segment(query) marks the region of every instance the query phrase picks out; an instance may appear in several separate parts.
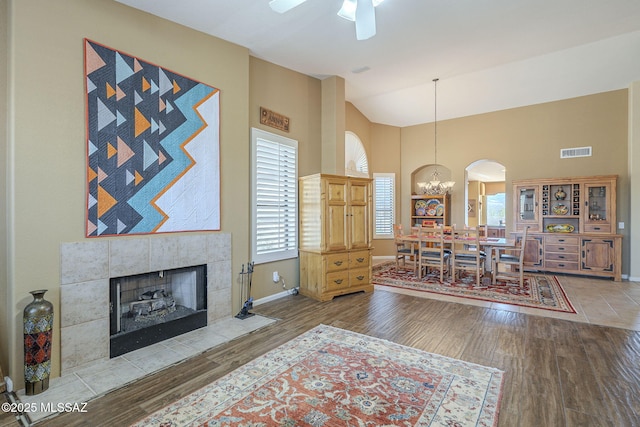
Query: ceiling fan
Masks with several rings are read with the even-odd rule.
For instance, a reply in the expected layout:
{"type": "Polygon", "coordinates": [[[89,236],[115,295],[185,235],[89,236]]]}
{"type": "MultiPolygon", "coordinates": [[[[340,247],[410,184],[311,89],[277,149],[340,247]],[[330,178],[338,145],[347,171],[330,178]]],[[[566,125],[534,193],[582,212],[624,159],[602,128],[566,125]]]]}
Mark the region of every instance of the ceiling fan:
{"type": "MultiPolygon", "coordinates": [[[[384,0],[344,0],[341,8],[337,14],[341,17],[351,21],[355,21],[356,33],[357,40],[365,40],[370,38],[376,34],[375,12],[374,8],[384,0]]],[[[269,4],[272,9],[279,13],[284,13],[305,2],[307,0],[271,0],[269,4]]]]}

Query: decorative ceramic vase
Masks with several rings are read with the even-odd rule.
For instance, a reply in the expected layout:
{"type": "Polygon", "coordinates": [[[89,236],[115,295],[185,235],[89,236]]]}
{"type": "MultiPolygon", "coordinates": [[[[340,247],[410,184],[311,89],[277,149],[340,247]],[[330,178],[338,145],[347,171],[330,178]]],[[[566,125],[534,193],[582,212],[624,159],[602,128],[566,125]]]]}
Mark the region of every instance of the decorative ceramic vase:
{"type": "Polygon", "coordinates": [[[43,297],[47,290],[36,290],[30,292],[33,296],[33,301],[26,306],[23,313],[24,351],[24,365],[25,391],[26,395],[33,395],[38,394],[48,389],[51,370],[51,349],[53,325],[53,305],[43,297]]]}
{"type": "Polygon", "coordinates": [[[555,194],[556,201],[557,200],[563,200],[566,198],[566,194],[561,186],[558,191],[555,194]]]}

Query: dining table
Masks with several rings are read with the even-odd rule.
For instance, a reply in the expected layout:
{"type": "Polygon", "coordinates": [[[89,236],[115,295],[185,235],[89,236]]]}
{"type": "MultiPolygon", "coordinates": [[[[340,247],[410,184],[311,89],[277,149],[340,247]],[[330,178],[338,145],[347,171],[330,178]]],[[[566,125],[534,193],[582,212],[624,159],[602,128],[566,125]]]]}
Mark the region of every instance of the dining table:
{"type": "MultiPolygon", "coordinates": [[[[487,260],[490,262],[485,262],[485,273],[491,273],[491,264],[492,252],[494,248],[507,248],[514,247],[515,249],[516,242],[515,238],[497,237],[479,237],[479,244],[482,250],[484,250],[488,256],[487,260]]],[[[404,242],[411,243],[412,249],[416,249],[415,245],[419,244],[419,236],[416,234],[409,234],[398,236],[398,239],[404,242]]],[[[453,241],[453,237],[449,234],[445,234],[444,239],[445,243],[453,241]]]]}

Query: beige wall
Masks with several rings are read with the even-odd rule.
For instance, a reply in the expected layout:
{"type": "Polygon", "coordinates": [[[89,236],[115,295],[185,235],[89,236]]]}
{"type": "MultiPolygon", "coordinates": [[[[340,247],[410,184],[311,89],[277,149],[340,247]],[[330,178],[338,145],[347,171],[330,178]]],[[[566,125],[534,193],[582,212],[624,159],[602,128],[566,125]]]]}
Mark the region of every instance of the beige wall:
{"type": "MultiPolygon", "coordinates": [[[[4,358],[10,359],[9,372],[18,388],[22,388],[22,310],[31,301],[30,290],[44,288],[49,289],[46,296],[58,311],[59,304],[59,243],[84,240],[86,152],[83,66],[83,38],[89,38],[221,89],[221,210],[222,230],[232,234],[234,274],[240,271],[240,266],[248,257],[247,246],[249,227],[248,172],[249,110],[249,55],[247,49],[160,19],[109,0],[70,0],[51,2],[35,0],[11,0],[11,69],[9,98],[13,97],[12,120],[9,124],[9,153],[15,160],[15,171],[8,184],[15,201],[8,220],[12,231],[8,245],[13,248],[8,280],[9,298],[6,316],[10,334],[0,350],[4,358]]],[[[60,374],[60,312],[55,317],[52,362],[53,377],[60,374]]],[[[234,306],[239,307],[239,289],[234,287],[234,306]]]]}
{"type": "MultiPolygon", "coordinates": [[[[8,166],[7,185],[0,192],[8,207],[0,214],[8,216],[0,227],[0,237],[7,237],[5,246],[0,250],[6,273],[0,280],[0,295],[7,304],[0,307],[0,363],[6,364],[19,389],[22,376],[22,310],[31,300],[30,289],[48,288],[47,298],[59,308],[59,243],[84,240],[85,172],[85,125],[82,39],[86,37],[221,89],[221,176],[222,231],[232,233],[234,281],[243,263],[249,262],[250,198],[249,127],[259,127],[258,112],[260,105],[291,117],[290,137],[300,141],[300,175],[321,171],[322,93],[320,81],[250,57],[246,49],[132,9],[111,0],[49,2],[38,0],[0,0],[0,60],[9,66],[6,80],[0,71],[0,121],[8,117],[7,132],[0,135],[0,161],[8,166]]],[[[618,220],[629,224],[629,180],[627,172],[627,90],[602,94],[447,121],[438,122],[438,161],[453,170],[453,180],[463,183],[465,166],[479,159],[497,160],[507,167],[507,189],[512,179],[618,173],[618,220]],[[593,145],[593,158],[558,160],[559,148],[593,145]]],[[[396,172],[399,221],[409,223],[410,173],[433,160],[433,124],[401,128],[371,123],[348,103],[345,107],[345,128],[358,134],[366,148],[371,172],[396,172]]],[[[297,260],[256,266],[253,288],[255,298],[276,294],[282,289],[271,282],[271,271],[277,268],[288,283],[297,282],[297,260]]],[[[54,324],[53,377],[59,374],[59,312],[54,324]]],[[[464,198],[454,188],[453,201],[453,222],[463,223],[464,198]]],[[[374,255],[384,254],[391,241],[375,241],[374,255]]],[[[629,271],[628,237],[625,233],[623,272],[629,271]]],[[[240,307],[239,285],[234,286],[234,311],[240,307]]]]}
{"type": "MultiPolygon", "coordinates": [[[[370,177],[373,177],[373,173],[396,173],[396,189],[399,194],[401,188],[400,177],[400,128],[370,122],[352,103],[346,102],[346,130],[355,133],[360,139],[367,153],[370,177]]],[[[382,256],[392,254],[395,247],[392,240],[386,239],[374,239],[372,256],[382,256]]],[[[396,213],[400,212],[399,198],[397,198],[396,213]]]]}
{"type": "MultiPolygon", "coordinates": [[[[452,178],[457,183],[452,195],[452,223],[464,224],[464,170],[470,163],[484,159],[498,162],[506,166],[506,188],[510,189],[512,180],[530,178],[582,176],[618,174],[618,220],[630,224],[629,193],[629,182],[627,162],[627,90],[618,90],[594,95],[438,122],[438,162],[448,167],[452,172],[452,178]],[[584,158],[559,159],[560,148],[593,146],[593,156],[584,158]]],[[[411,173],[422,166],[433,162],[433,123],[401,128],[401,158],[403,187],[411,183],[411,173]]],[[[618,232],[624,235],[623,246],[623,274],[629,271],[629,226],[618,232]]],[[[401,191],[402,223],[409,223],[410,191],[401,191]]],[[[507,225],[511,225],[511,192],[507,189],[507,225]]]]}
{"type": "MultiPolygon", "coordinates": [[[[7,76],[8,66],[0,66],[0,129],[7,130],[0,133],[0,162],[2,173],[0,173],[0,200],[2,200],[0,212],[0,264],[0,363],[3,373],[7,374],[9,361],[7,350],[2,348],[9,340],[10,335],[8,313],[11,307],[11,298],[7,285],[8,272],[7,267],[8,241],[7,226],[7,211],[4,207],[9,207],[6,181],[8,173],[7,153],[8,122],[7,111],[7,76]]],[[[0,64],[8,64],[7,38],[8,32],[8,0],[0,0],[0,64]]]]}
{"type": "MultiPolygon", "coordinates": [[[[59,303],[59,243],[84,240],[85,170],[85,133],[83,65],[83,38],[88,38],[221,89],[221,205],[222,231],[232,233],[233,311],[239,311],[242,303],[237,278],[242,265],[250,261],[250,126],[276,133],[281,131],[259,125],[259,107],[263,106],[291,118],[291,132],[282,134],[299,141],[299,174],[304,175],[319,172],[321,155],[321,88],[318,80],[251,57],[247,49],[203,34],[108,0],[51,2],[22,0],[9,2],[13,8],[14,72],[9,78],[15,90],[15,121],[9,126],[16,134],[9,144],[16,160],[16,173],[10,179],[10,186],[16,194],[15,215],[10,218],[15,233],[8,243],[15,245],[14,275],[8,278],[8,286],[0,286],[0,293],[9,291],[7,314],[0,320],[8,325],[7,348],[0,348],[0,360],[9,359],[10,373],[19,388],[22,375],[21,317],[23,308],[32,300],[27,291],[40,288],[50,289],[46,296],[57,310],[59,303]],[[118,31],[113,31],[114,22],[118,22],[118,31]]],[[[252,296],[260,298],[282,292],[282,285],[273,283],[271,273],[277,269],[290,288],[298,284],[298,259],[256,266],[253,279],[252,296]]],[[[59,313],[54,323],[53,376],[59,375],[59,313]]]]}
{"type": "MultiPolygon", "coordinates": [[[[259,59],[250,57],[250,79],[249,120],[250,126],[269,132],[281,135],[298,141],[299,161],[298,165],[299,177],[320,172],[321,168],[321,91],[320,80],[295,72],[259,59]],[[289,117],[290,121],[290,132],[285,132],[262,125],[259,121],[259,110],[261,106],[289,117]]],[[[273,283],[272,273],[277,270],[289,289],[299,284],[299,259],[294,259],[258,265],[255,266],[253,278],[252,291],[253,298],[262,298],[283,291],[282,284],[273,283]]],[[[247,153],[246,161],[248,166],[249,158],[247,153]]],[[[246,245],[251,245],[247,239],[246,245]]]]}

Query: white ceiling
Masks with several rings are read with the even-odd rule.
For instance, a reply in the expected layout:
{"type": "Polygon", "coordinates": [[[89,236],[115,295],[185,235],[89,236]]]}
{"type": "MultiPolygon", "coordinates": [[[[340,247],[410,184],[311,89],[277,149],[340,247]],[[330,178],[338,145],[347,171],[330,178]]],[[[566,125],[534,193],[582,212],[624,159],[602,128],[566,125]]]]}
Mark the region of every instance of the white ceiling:
{"type": "Polygon", "coordinates": [[[386,0],[376,8],[377,35],[365,41],[356,41],[354,23],[336,16],[343,0],[309,0],[285,14],[273,12],[265,0],[115,0],[125,4],[248,48],[253,56],[319,78],[335,75],[345,78],[346,98],[373,122],[402,127],[434,121],[433,78],[439,78],[437,90],[437,119],[441,120],[626,88],[631,82],[640,80],[640,0],[386,0]],[[368,66],[368,71],[357,73],[352,71],[368,66]]]}

